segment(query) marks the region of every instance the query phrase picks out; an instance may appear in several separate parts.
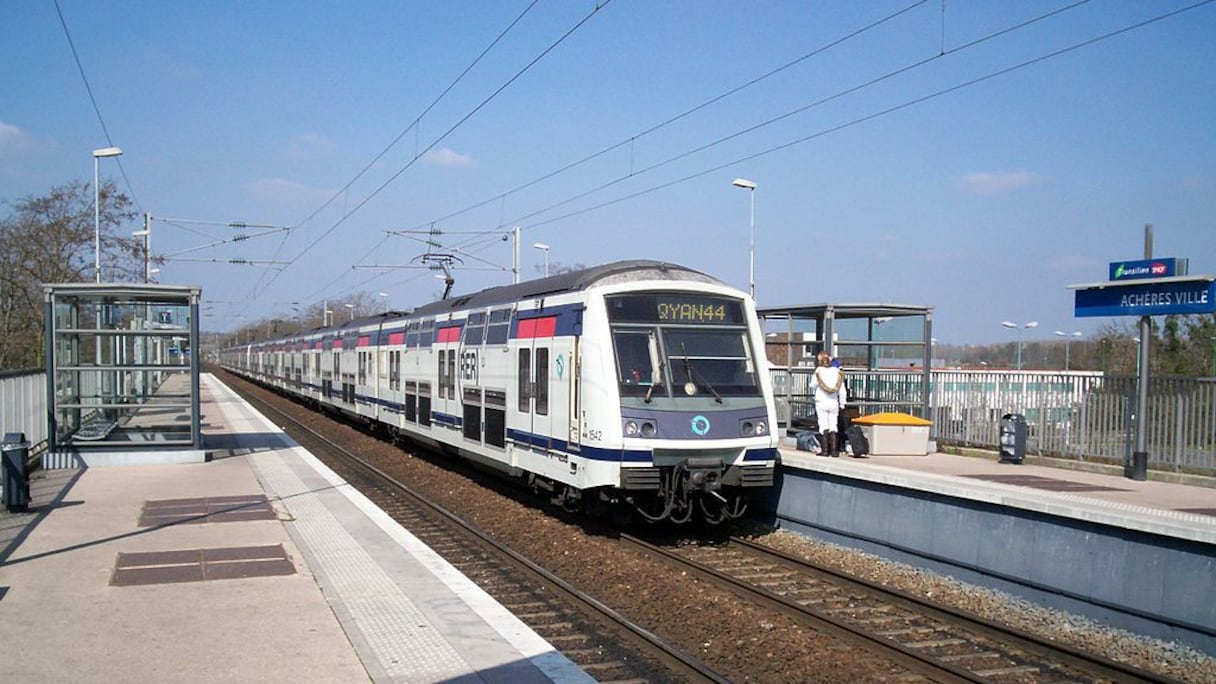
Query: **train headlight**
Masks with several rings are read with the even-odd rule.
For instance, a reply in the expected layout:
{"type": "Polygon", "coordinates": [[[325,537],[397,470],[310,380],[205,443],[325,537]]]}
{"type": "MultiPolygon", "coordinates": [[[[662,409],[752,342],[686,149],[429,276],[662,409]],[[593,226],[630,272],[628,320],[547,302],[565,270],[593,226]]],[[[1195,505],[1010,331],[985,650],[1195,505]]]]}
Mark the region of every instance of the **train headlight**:
{"type": "Polygon", "coordinates": [[[625,436],[630,437],[635,437],[639,435],[641,431],[638,422],[631,420],[626,420],[624,427],[625,436]]]}
{"type": "Polygon", "coordinates": [[[657,431],[656,425],[650,421],[644,421],[641,427],[642,435],[644,437],[654,437],[657,431]]]}
{"type": "Polygon", "coordinates": [[[760,436],[768,434],[768,428],[767,423],[763,420],[742,420],[740,424],[741,435],[745,437],[760,436]]]}

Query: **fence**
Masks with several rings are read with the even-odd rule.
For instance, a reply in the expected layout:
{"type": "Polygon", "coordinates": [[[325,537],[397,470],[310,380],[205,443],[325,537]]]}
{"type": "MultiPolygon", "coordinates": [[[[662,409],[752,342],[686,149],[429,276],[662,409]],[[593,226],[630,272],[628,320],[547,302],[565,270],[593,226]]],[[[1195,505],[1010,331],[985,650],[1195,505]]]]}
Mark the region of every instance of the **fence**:
{"type": "Polygon", "coordinates": [[[38,369],[0,372],[0,432],[7,433],[23,432],[32,446],[32,452],[40,451],[47,441],[47,411],[46,396],[47,392],[45,371],[38,369]]]}
{"type": "MultiPolygon", "coordinates": [[[[930,396],[927,417],[916,398],[923,376],[920,372],[859,371],[847,373],[850,389],[863,412],[900,411],[932,419],[934,435],[939,444],[998,449],[999,420],[1008,413],[1024,414],[1028,425],[1028,451],[1042,455],[1110,463],[1129,462],[1134,435],[1137,377],[1111,376],[1096,372],[1000,371],[934,370],[930,375],[930,396]]],[[[1149,401],[1145,435],[1150,469],[1216,475],[1216,378],[1151,378],[1149,382],[1149,401]]],[[[774,368],[773,373],[780,419],[795,425],[812,410],[807,390],[807,369],[774,368]]]]}

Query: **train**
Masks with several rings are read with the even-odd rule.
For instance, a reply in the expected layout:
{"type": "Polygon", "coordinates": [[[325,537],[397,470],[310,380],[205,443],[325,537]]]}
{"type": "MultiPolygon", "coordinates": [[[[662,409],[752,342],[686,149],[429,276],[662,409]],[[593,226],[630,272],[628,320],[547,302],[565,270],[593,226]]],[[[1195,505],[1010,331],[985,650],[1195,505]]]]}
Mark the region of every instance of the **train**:
{"type": "Polygon", "coordinates": [[[743,516],[750,503],[773,487],[778,448],[774,397],[754,302],[747,294],[699,271],[663,261],[630,259],[442,299],[408,312],[388,312],[331,326],[223,349],[220,362],[226,369],[325,411],[336,412],[450,456],[469,460],[518,479],[565,509],[653,522],[722,524],[743,516]]]}

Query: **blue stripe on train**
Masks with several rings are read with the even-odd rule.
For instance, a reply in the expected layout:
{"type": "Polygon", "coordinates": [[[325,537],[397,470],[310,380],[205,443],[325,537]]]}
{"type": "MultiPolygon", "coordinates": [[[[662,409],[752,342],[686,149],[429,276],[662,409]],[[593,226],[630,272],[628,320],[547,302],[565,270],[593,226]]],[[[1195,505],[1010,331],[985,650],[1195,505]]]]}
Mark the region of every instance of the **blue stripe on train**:
{"type": "MultiPolygon", "coordinates": [[[[652,450],[643,450],[613,449],[583,445],[573,449],[567,441],[532,432],[508,428],[506,437],[518,444],[555,451],[596,461],[631,463],[648,463],[652,461],[652,450]]],[[[776,460],[778,451],[776,448],[747,449],[742,460],[746,463],[760,463],[776,460]]],[[[404,413],[404,405],[398,402],[358,394],[356,399],[366,404],[376,404],[398,413],[404,413]]],[[[459,428],[463,426],[463,417],[439,412],[432,412],[431,417],[433,423],[459,428]]],[[[341,392],[333,392],[332,395],[340,397],[341,392]]]]}

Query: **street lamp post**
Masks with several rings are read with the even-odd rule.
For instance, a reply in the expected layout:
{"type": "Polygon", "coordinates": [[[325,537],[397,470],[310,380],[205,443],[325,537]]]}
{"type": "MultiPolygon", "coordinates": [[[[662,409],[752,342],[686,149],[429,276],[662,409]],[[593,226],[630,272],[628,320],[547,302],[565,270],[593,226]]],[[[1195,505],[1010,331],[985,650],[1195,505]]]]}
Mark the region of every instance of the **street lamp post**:
{"type": "Polygon", "coordinates": [[[550,246],[546,243],[533,243],[533,247],[544,252],[544,276],[549,277],[549,256],[550,246]]]}
{"type": "Polygon", "coordinates": [[[150,283],[151,271],[150,247],[151,239],[151,230],[148,226],[145,220],[145,228],[141,230],[132,232],[133,237],[143,237],[143,243],[144,279],[145,284],[150,283]]]}
{"type": "Polygon", "coordinates": [[[755,298],[755,286],[754,263],[755,241],[754,216],[754,203],[755,190],[757,186],[755,182],[741,178],[736,178],[732,183],[733,186],[749,190],[750,202],[749,225],[749,291],[753,301],[755,298]]]}
{"type": "Polygon", "coordinates": [[[1027,322],[1020,326],[1013,322],[1009,321],[1004,321],[1000,324],[1004,327],[1018,330],[1017,349],[1017,370],[1022,371],[1022,329],[1034,328],[1038,326],[1038,321],[1033,321],[1027,322]]]}
{"type": "Polygon", "coordinates": [[[344,307],[348,308],[350,312],[350,320],[354,321],[353,320],[355,316],[355,312],[356,306],[354,303],[344,303],[344,307]]]}
{"type": "Polygon", "coordinates": [[[116,157],[122,155],[122,150],[116,146],[93,150],[95,173],[94,183],[95,195],[95,283],[101,283],[100,248],[100,203],[99,180],[99,159],[103,157],[116,157]]]}
{"type": "Polygon", "coordinates": [[[1080,337],[1084,334],[1079,331],[1068,333],[1059,330],[1055,330],[1054,334],[1065,338],[1066,349],[1065,358],[1064,370],[1069,371],[1069,350],[1071,338],[1080,337]]]}

